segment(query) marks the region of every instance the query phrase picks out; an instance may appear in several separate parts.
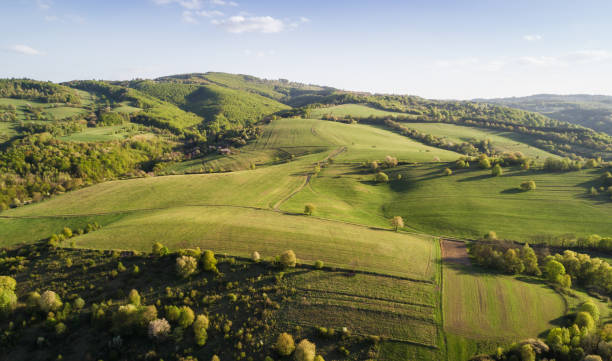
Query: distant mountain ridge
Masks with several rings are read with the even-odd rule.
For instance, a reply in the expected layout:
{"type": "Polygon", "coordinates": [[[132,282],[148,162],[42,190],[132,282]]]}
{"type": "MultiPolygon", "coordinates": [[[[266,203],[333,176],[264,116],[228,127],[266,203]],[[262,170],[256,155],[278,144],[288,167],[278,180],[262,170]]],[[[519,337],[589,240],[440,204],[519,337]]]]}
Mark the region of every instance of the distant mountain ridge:
{"type": "Polygon", "coordinates": [[[578,94],[567,95],[545,94],[537,94],[532,96],[522,97],[516,97],[489,99],[475,99],[472,101],[506,106],[519,109],[537,112],[555,119],[568,122],[590,128],[597,131],[612,135],[612,96],[600,95],[578,94]]]}

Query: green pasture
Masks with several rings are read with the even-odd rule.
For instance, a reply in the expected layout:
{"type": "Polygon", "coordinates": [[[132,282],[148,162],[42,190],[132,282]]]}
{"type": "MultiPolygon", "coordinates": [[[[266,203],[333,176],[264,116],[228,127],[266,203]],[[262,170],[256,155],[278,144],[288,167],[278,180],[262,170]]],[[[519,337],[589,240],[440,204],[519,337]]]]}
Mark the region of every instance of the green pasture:
{"type": "Polygon", "coordinates": [[[406,114],[382,110],[374,108],[361,104],[344,104],[328,107],[316,108],[311,110],[309,115],[313,118],[319,119],[327,115],[342,117],[350,116],[355,117],[367,117],[371,116],[380,117],[389,116],[391,117],[400,115],[404,116],[406,114]]]}

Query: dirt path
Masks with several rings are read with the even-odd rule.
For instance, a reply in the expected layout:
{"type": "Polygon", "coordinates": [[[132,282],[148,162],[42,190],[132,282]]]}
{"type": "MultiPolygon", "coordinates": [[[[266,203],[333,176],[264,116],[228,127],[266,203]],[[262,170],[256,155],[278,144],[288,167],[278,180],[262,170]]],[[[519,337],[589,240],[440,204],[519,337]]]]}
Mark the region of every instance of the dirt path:
{"type": "MultiPolygon", "coordinates": [[[[274,211],[279,211],[282,204],[286,202],[298,193],[305,187],[309,185],[313,174],[310,173],[305,176],[305,179],[303,183],[291,193],[286,197],[280,200],[272,206],[274,211]]],[[[319,163],[324,163],[326,162],[347,150],[347,148],[343,146],[335,150],[331,153],[319,163]]]]}

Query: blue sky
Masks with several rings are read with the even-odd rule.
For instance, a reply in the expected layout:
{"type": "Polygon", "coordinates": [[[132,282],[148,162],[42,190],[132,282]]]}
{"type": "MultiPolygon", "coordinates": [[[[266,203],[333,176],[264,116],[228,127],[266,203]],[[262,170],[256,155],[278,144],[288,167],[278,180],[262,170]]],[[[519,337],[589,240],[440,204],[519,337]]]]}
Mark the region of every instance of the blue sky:
{"type": "Polygon", "coordinates": [[[0,0],[0,77],[26,77],[43,80],[64,81],[75,79],[118,79],[147,78],[189,72],[223,71],[327,85],[350,90],[410,94],[431,98],[468,99],[478,97],[520,96],[538,93],[585,93],[612,94],[612,1],[566,0],[399,1],[375,0],[368,1],[214,0],[0,0]]]}

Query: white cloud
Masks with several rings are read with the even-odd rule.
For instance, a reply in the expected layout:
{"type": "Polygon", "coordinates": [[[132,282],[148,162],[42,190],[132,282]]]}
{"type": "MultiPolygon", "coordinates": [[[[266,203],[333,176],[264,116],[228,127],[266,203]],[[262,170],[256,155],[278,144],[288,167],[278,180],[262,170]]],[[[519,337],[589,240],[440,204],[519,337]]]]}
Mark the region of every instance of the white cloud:
{"type": "Polygon", "coordinates": [[[37,0],[36,3],[37,7],[42,10],[47,10],[51,7],[52,3],[51,1],[47,0],[37,0]]]}
{"type": "Polygon", "coordinates": [[[198,15],[202,17],[212,18],[215,17],[220,17],[224,15],[225,14],[220,11],[214,10],[210,11],[202,10],[203,11],[198,11],[197,14],[198,15]]]}
{"type": "Polygon", "coordinates": [[[530,42],[534,42],[537,41],[542,40],[542,36],[538,34],[529,34],[523,36],[523,39],[530,42]]]}
{"type": "Polygon", "coordinates": [[[164,5],[171,4],[175,3],[186,9],[190,10],[194,10],[199,9],[203,6],[202,0],[153,0],[153,2],[159,5],[164,5]]]}
{"type": "Polygon", "coordinates": [[[188,10],[184,10],[182,14],[182,20],[187,23],[192,23],[194,24],[199,22],[195,19],[194,14],[193,12],[188,10]]]}
{"type": "Polygon", "coordinates": [[[612,52],[605,50],[582,50],[580,51],[576,51],[569,54],[565,58],[570,61],[581,63],[588,63],[599,62],[608,60],[612,59],[612,52]]]}
{"type": "Polygon", "coordinates": [[[43,53],[31,47],[26,45],[20,44],[18,45],[13,45],[7,49],[13,52],[26,55],[40,55],[43,53]]]}
{"type": "Polygon", "coordinates": [[[233,16],[223,20],[213,20],[212,23],[222,28],[231,33],[245,33],[249,32],[270,33],[277,33],[283,31],[285,27],[284,21],[268,16],[263,16],[259,17],[255,16],[250,17],[238,15],[240,16],[233,16]]]}
{"type": "Polygon", "coordinates": [[[519,64],[525,65],[529,65],[542,67],[561,66],[567,65],[563,61],[556,57],[552,56],[522,56],[517,59],[519,64]]]}
{"type": "Polygon", "coordinates": [[[305,17],[300,17],[299,19],[301,23],[307,23],[311,21],[309,18],[305,17]]]}
{"type": "Polygon", "coordinates": [[[214,5],[223,6],[238,6],[238,4],[237,3],[233,1],[217,0],[211,0],[210,3],[214,5]]]}

